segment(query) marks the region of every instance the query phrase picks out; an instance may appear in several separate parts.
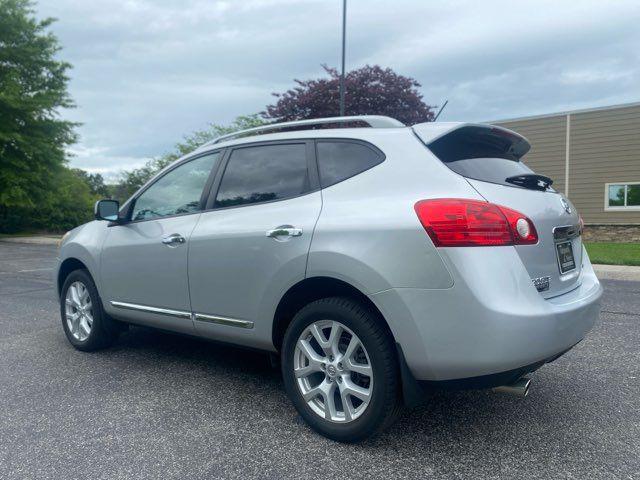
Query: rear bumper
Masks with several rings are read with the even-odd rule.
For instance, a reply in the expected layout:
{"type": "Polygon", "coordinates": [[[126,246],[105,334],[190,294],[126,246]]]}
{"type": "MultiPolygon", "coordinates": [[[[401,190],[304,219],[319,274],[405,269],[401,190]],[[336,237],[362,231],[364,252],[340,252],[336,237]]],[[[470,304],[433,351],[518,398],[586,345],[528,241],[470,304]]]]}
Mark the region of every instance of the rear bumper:
{"type": "Polygon", "coordinates": [[[413,407],[424,403],[426,398],[425,393],[437,390],[455,390],[484,389],[497,387],[512,384],[527,374],[534,372],[545,364],[552,362],[569,351],[572,347],[551,357],[532,364],[508,371],[474,377],[459,379],[435,381],[427,380],[417,381],[407,366],[401,347],[397,344],[402,380],[403,401],[406,406],[413,407]]]}
{"type": "Polygon", "coordinates": [[[528,274],[510,246],[482,251],[482,266],[476,265],[461,272],[449,265],[455,280],[453,288],[442,290],[410,289],[392,289],[370,296],[388,320],[396,340],[401,347],[408,368],[415,379],[422,381],[444,381],[468,379],[518,370],[533,365],[539,366],[574,346],[591,330],[599,315],[602,288],[584,252],[580,287],[557,297],[545,300],[535,289],[528,274]]]}

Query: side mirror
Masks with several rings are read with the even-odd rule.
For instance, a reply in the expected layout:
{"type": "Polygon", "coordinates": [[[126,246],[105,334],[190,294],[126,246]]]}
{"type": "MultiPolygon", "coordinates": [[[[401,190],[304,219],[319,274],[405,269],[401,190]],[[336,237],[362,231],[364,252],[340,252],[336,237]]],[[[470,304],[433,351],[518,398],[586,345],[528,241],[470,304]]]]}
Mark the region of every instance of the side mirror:
{"type": "Polygon", "coordinates": [[[99,220],[112,221],[118,221],[119,217],[119,202],[115,200],[105,199],[96,202],[94,210],[95,219],[99,220]]]}

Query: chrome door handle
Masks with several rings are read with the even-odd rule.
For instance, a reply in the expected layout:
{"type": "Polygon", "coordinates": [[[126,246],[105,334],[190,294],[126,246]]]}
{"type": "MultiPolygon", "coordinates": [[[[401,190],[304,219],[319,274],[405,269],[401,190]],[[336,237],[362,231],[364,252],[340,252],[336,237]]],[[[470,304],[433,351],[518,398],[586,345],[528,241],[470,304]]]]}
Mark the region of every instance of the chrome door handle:
{"type": "Polygon", "coordinates": [[[266,231],[266,236],[271,238],[286,237],[297,237],[302,235],[303,231],[301,228],[297,228],[289,225],[283,225],[271,230],[266,231]]]}
{"type": "Polygon", "coordinates": [[[171,247],[174,247],[179,245],[180,244],[184,244],[187,240],[179,234],[172,234],[166,236],[162,238],[162,243],[171,247]]]}

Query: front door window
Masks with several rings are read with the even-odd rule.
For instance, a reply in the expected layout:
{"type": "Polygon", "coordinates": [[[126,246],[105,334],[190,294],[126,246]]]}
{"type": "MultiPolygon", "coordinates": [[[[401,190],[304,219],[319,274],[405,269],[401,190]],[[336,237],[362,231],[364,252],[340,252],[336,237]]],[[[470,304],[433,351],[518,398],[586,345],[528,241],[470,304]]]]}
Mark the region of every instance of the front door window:
{"type": "Polygon", "coordinates": [[[219,159],[220,153],[216,152],[185,163],[170,171],[159,179],[141,194],[135,202],[131,219],[135,221],[152,219],[156,218],[197,212],[201,209],[200,201],[203,190],[213,166],[219,159]]]}

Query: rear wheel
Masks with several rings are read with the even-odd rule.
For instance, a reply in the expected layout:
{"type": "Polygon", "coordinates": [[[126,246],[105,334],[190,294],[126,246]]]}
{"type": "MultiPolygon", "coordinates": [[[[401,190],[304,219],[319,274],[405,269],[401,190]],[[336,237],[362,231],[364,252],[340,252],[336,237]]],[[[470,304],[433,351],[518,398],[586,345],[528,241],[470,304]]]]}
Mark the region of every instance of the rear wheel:
{"type": "Polygon", "coordinates": [[[288,393],[298,411],[312,428],[323,435],[335,440],[347,442],[361,441],[377,433],[392,422],[399,409],[399,379],[394,344],[387,329],[382,326],[375,314],[359,303],[348,298],[335,297],[318,300],[304,307],[294,318],[286,333],[281,354],[284,383],[288,393]]]}
{"type": "Polygon", "coordinates": [[[118,324],[106,315],[102,308],[102,304],[95,285],[87,270],[75,270],[68,275],[62,287],[60,305],[63,328],[69,342],[76,348],[83,351],[92,351],[110,346],[116,338],[120,329],[118,324]]]}

